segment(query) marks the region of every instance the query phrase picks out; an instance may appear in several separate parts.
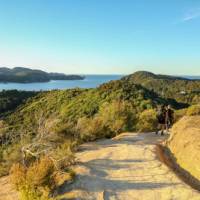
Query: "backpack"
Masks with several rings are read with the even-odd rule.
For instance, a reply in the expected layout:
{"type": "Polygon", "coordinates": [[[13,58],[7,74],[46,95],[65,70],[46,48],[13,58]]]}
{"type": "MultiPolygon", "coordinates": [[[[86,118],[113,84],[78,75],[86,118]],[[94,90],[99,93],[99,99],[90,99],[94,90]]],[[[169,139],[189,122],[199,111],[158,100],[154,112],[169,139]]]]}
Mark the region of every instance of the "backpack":
{"type": "Polygon", "coordinates": [[[159,109],[157,112],[157,113],[156,117],[158,121],[160,121],[164,120],[164,113],[162,109],[159,109]]]}

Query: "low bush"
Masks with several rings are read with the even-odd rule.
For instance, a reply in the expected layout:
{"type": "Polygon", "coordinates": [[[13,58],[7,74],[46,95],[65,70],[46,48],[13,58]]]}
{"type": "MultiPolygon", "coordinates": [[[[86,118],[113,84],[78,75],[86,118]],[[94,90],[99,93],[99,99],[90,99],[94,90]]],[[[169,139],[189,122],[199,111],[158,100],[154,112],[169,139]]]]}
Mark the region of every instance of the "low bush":
{"type": "Polygon", "coordinates": [[[73,151],[72,151],[74,147],[72,142],[68,141],[69,142],[66,142],[57,147],[54,151],[53,149],[52,155],[51,155],[54,161],[54,164],[56,168],[56,170],[60,170],[64,171],[64,170],[68,169],[69,166],[75,163],[75,157],[73,151]]]}
{"type": "Polygon", "coordinates": [[[79,134],[80,141],[84,142],[91,141],[96,140],[94,139],[100,138],[100,134],[102,138],[104,134],[105,136],[105,131],[104,133],[105,128],[103,122],[100,118],[96,117],[92,118],[82,117],[84,118],[80,118],[77,123],[76,129],[79,134]]]}
{"type": "Polygon", "coordinates": [[[190,106],[187,110],[187,113],[186,114],[190,116],[196,115],[200,115],[200,104],[198,104],[190,106]]]}
{"type": "Polygon", "coordinates": [[[110,103],[105,103],[100,109],[98,116],[102,121],[105,127],[106,125],[110,131],[110,133],[118,134],[123,131],[132,130],[133,130],[135,125],[136,119],[136,114],[135,116],[136,111],[131,103],[127,101],[121,101],[117,100],[110,103]]]}
{"type": "Polygon", "coordinates": [[[144,110],[139,116],[138,122],[136,128],[137,126],[137,130],[141,132],[145,132],[154,131],[157,127],[156,111],[152,109],[147,109],[149,110],[144,110]]]}
{"type": "Polygon", "coordinates": [[[67,181],[68,183],[74,180],[76,174],[75,173],[72,169],[68,169],[66,172],[62,172],[60,171],[56,173],[54,177],[55,183],[58,189],[61,185],[62,188],[63,184],[65,184],[67,181]]]}
{"type": "Polygon", "coordinates": [[[6,148],[0,147],[0,176],[3,176],[8,174],[9,170],[13,163],[16,163],[20,161],[21,160],[20,145],[18,144],[14,144],[16,145],[8,145],[8,147],[6,148]]]}
{"type": "Polygon", "coordinates": [[[125,101],[114,101],[110,103],[104,103],[100,108],[100,112],[93,117],[89,117],[91,118],[85,117],[79,118],[78,123],[77,121],[76,131],[77,131],[81,141],[85,142],[86,141],[92,141],[99,138],[107,138],[112,137],[124,131],[131,130],[133,130],[134,127],[136,122],[135,112],[132,105],[129,103],[125,101]]]}
{"type": "Polygon", "coordinates": [[[181,109],[179,110],[175,110],[174,115],[174,122],[176,122],[184,116],[186,115],[187,111],[187,109],[181,109]]]}
{"type": "Polygon", "coordinates": [[[11,169],[10,171],[12,183],[16,186],[16,188],[20,193],[20,198],[23,200],[45,200],[49,199],[50,193],[55,186],[54,176],[55,170],[53,162],[47,157],[43,157],[38,161],[34,162],[30,167],[24,167],[23,165],[19,164],[14,164],[11,169]]]}

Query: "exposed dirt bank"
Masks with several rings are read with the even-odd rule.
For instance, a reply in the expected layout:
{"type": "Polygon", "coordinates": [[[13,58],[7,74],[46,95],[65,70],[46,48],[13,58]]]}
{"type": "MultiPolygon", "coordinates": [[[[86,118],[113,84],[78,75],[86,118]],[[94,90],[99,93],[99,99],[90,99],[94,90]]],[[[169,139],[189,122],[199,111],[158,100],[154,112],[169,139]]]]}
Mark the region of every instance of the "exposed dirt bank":
{"type": "Polygon", "coordinates": [[[200,116],[192,116],[188,117],[183,118],[173,126],[171,135],[167,142],[167,146],[170,150],[174,157],[174,158],[179,165],[197,179],[200,180],[200,116]]]}

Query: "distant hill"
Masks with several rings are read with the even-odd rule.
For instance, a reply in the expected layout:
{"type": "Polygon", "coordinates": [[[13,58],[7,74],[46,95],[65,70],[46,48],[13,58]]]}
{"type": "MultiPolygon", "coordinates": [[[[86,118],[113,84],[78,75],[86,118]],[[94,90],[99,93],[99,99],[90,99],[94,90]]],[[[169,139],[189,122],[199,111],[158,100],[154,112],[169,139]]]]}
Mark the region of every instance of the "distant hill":
{"type": "Polygon", "coordinates": [[[41,70],[38,70],[21,67],[16,67],[12,69],[5,67],[1,67],[0,70],[0,82],[10,82],[23,83],[42,82],[47,82],[51,80],[81,80],[85,78],[83,76],[75,75],[68,75],[61,73],[48,73],[41,70]]]}
{"type": "Polygon", "coordinates": [[[139,71],[132,74],[123,78],[125,80],[131,82],[135,84],[139,84],[146,88],[155,92],[161,96],[165,98],[170,98],[182,103],[187,103],[191,104],[192,103],[196,103],[200,101],[200,80],[192,80],[188,78],[179,77],[166,75],[154,74],[150,72],[144,71],[139,71]]]}

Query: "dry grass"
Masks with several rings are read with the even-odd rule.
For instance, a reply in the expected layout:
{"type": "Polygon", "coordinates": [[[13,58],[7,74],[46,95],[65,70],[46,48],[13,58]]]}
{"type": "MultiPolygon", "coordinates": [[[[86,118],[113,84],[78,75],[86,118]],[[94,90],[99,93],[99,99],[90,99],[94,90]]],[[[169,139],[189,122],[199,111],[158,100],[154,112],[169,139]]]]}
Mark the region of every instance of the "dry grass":
{"type": "Polygon", "coordinates": [[[50,199],[49,197],[51,193],[52,189],[54,189],[55,185],[54,177],[53,177],[55,170],[53,163],[48,157],[44,157],[39,160],[35,162],[30,166],[26,167],[20,164],[14,164],[10,170],[11,178],[12,183],[13,183],[20,194],[20,199],[23,200],[45,200],[50,199]]]}

